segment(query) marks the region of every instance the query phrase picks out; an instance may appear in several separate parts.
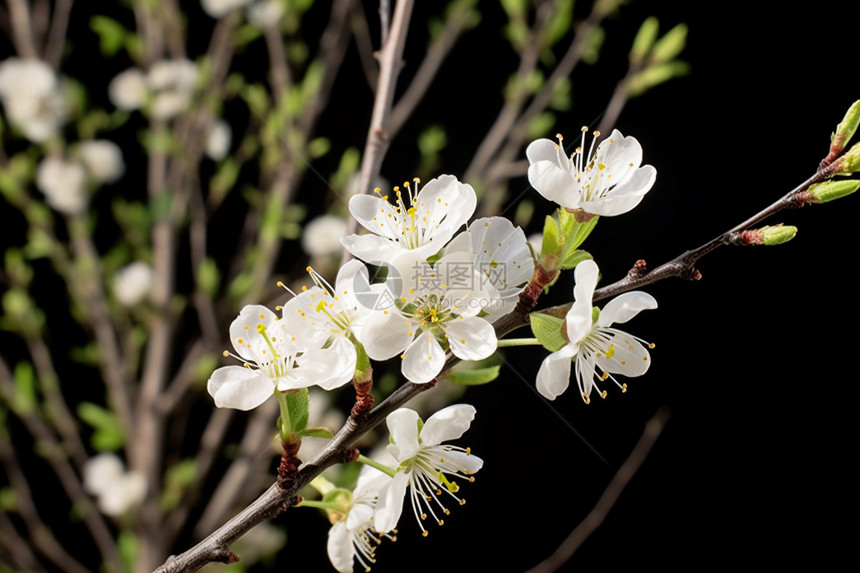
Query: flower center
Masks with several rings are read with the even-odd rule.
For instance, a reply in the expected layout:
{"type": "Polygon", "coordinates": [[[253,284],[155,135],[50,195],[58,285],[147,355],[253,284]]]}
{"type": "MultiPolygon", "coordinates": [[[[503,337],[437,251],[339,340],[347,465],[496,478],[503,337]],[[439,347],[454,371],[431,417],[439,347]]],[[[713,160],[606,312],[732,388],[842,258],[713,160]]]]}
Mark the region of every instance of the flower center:
{"type": "MultiPolygon", "coordinates": [[[[428,224],[428,218],[429,210],[425,210],[425,215],[420,214],[419,208],[427,206],[418,204],[418,187],[421,181],[417,177],[412,180],[416,185],[414,191],[409,181],[403,183],[406,193],[406,198],[400,187],[396,186],[392,189],[395,194],[394,208],[392,212],[386,214],[391,220],[390,224],[400,236],[398,240],[402,248],[415,249],[427,243],[430,238],[431,230],[428,224]]],[[[384,200],[389,201],[389,195],[382,195],[381,189],[377,188],[373,191],[384,200]]]]}

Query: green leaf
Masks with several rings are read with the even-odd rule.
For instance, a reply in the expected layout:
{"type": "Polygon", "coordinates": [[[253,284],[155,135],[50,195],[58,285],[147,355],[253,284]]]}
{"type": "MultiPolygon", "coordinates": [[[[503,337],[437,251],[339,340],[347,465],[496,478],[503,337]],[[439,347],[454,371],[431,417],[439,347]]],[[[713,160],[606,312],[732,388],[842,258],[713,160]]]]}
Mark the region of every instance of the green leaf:
{"type": "Polygon", "coordinates": [[[562,239],[561,230],[556,219],[551,216],[546,216],[543,232],[541,251],[542,255],[552,254],[556,255],[564,244],[562,239]]]}
{"type": "Polygon", "coordinates": [[[296,433],[301,436],[315,437],[326,438],[331,438],[335,435],[327,428],[321,427],[310,427],[296,433]]]}
{"type": "Polygon", "coordinates": [[[307,388],[302,388],[295,392],[288,392],[285,396],[286,403],[289,411],[290,419],[293,433],[299,434],[307,427],[309,412],[309,401],[307,388]]]}
{"type": "Polygon", "coordinates": [[[573,269],[581,262],[589,259],[593,259],[592,255],[586,251],[577,249],[569,252],[559,267],[562,269],[573,269]]]}
{"type": "Polygon", "coordinates": [[[116,54],[124,45],[128,31],[117,21],[105,16],[97,15],[90,18],[90,27],[99,37],[100,50],[103,56],[110,57],[116,54]]]}
{"type": "Polygon", "coordinates": [[[465,386],[482,385],[493,381],[498,377],[500,370],[500,365],[494,365],[494,366],[472,369],[473,370],[452,371],[446,378],[456,384],[465,386]]]}
{"type": "Polygon", "coordinates": [[[209,297],[214,298],[218,291],[220,283],[220,272],[215,262],[212,258],[206,257],[200,264],[197,275],[197,283],[198,289],[209,297]]]}
{"type": "Polygon", "coordinates": [[[685,46],[688,29],[686,24],[681,23],[675,26],[654,44],[653,50],[651,55],[654,61],[658,63],[663,63],[671,61],[681,53],[685,46]]]}
{"type": "Polygon", "coordinates": [[[123,529],[118,536],[117,545],[119,552],[125,571],[133,571],[136,563],[140,547],[139,541],[136,535],[129,529],[123,529]]]}
{"type": "Polygon", "coordinates": [[[168,512],[176,508],[181,501],[184,494],[188,487],[194,484],[198,477],[198,469],[195,460],[191,459],[185,459],[171,466],[167,471],[165,477],[165,484],[164,491],[159,501],[159,505],[163,512],[168,512]]]}
{"type": "Polygon", "coordinates": [[[641,62],[651,50],[657,37],[659,29],[659,22],[656,17],[651,16],[644,21],[636,35],[629,55],[631,62],[641,62]]]}
{"type": "Polygon", "coordinates": [[[35,410],[37,402],[36,389],[36,377],[32,365],[28,362],[18,362],[15,367],[13,375],[16,387],[16,392],[12,406],[13,410],[20,415],[26,415],[31,413],[35,410]]]}
{"type": "Polygon", "coordinates": [[[122,446],[125,442],[123,430],[116,416],[109,410],[92,402],[82,402],[77,409],[78,418],[95,429],[92,439],[93,447],[100,451],[108,451],[115,450],[122,446]]]}
{"type": "Polygon", "coordinates": [[[557,351],[566,345],[567,341],[563,338],[561,330],[564,322],[564,320],[560,318],[536,312],[530,315],[530,321],[531,329],[534,335],[546,349],[552,352],[557,351]]]}
{"type": "Polygon", "coordinates": [[[635,97],[641,95],[650,89],[677,77],[683,76],[689,73],[689,64],[681,61],[673,61],[655,65],[647,68],[634,75],[628,87],[630,97],[635,97]]]}

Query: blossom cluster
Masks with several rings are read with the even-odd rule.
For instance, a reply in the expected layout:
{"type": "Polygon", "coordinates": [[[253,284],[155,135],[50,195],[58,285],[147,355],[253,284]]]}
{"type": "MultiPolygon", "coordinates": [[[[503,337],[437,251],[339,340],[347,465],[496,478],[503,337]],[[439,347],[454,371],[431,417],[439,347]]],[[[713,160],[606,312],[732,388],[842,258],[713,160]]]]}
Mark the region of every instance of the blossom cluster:
{"type": "MultiPolygon", "coordinates": [[[[366,376],[371,360],[380,362],[398,358],[402,377],[416,385],[438,380],[449,360],[476,361],[490,357],[500,344],[494,322],[514,311],[528,282],[557,269],[559,259],[575,270],[574,302],[554,331],[534,339],[552,351],[542,363],[537,378],[537,391],[552,400],[567,389],[573,369],[581,397],[588,403],[592,390],[605,397],[600,383],[611,378],[623,391],[627,388],[612,375],[637,376],[644,374],[650,362],[647,343],[611,326],[627,321],[642,310],[656,308],[656,301],[645,292],[626,293],[609,302],[602,311],[591,305],[600,270],[589,255],[571,255],[584,238],[558,237],[558,245],[544,238],[540,255],[536,256],[522,229],[503,217],[471,218],[478,204],[475,190],[452,175],[442,175],[422,185],[416,178],[389,193],[357,194],[350,198],[349,211],[365,232],[340,238],[340,245],[356,258],[341,266],[332,285],[309,266],[312,283],[273,311],[262,305],[246,305],[230,326],[231,355],[243,364],[217,368],[207,383],[216,406],[248,410],[275,396],[314,386],[330,391],[366,376]]],[[[355,489],[321,502],[333,522],[328,541],[329,556],[337,571],[351,571],[355,560],[367,568],[375,559],[375,549],[384,537],[393,538],[407,499],[424,536],[426,519],[442,524],[452,502],[462,505],[457,478],[471,481],[484,462],[469,449],[444,443],[461,437],[475,416],[475,408],[464,403],[441,409],[423,422],[416,411],[404,407],[387,416],[390,443],[379,461],[368,460],[355,489]]],[[[561,234],[577,234],[571,221],[590,221],[588,233],[597,217],[619,215],[635,207],[653,184],[656,172],[652,166],[640,166],[643,151],[636,140],[616,132],[586,152],[583,145],[567,156],[562,141],[538,140],[528,147],[530,184],[542,195],[558,203],[561,234]]],[[[331,244],[315,249],[313,232],[304,237],[306,251],[321,254],[333,251],[331,244]]],[[[329,231],[316,240],[330,242],[329,231]]]]}

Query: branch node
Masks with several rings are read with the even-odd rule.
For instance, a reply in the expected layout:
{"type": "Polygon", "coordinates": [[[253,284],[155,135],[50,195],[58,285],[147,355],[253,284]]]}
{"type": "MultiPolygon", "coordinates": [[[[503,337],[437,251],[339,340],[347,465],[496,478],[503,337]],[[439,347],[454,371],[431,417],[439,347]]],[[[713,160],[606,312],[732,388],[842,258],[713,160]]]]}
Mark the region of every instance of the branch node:
{"type": "Polygon", "coordinates": [[[277,483],[282,490],[287,490],[291,488],[295,481],[301,461],[297,456],[301,443],[301,439],[291,443],[282,442],[282,455],[280,464],[277,471],[278,473],[277,483]]]}
{"type": "Polygon", "coordinates": [[[681,277],[687,280],[693,280],[697,281],[701,279],[702,275],[699,270],[692,266],[682,271],[681,277]]]}
{"type": "Polygon", "coordinates": [[[633,266],[628,272],[628,277],[632,279],[637,278],[643,276],[647,273],[647,267],[645,259],[640,259],[635,262],[633,266]]]}

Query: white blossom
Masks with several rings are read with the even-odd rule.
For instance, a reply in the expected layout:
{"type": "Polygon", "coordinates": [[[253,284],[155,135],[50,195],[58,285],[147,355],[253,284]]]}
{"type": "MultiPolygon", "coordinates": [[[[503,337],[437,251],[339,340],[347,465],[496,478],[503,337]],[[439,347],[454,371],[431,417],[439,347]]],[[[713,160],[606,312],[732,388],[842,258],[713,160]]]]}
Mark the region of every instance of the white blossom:
{"type": "Polygon", "coordinates": [[[284,14],[284,7],[283,2],[276,0],[261,0],[248,6],[247,11],[247,17],[249,22],[259,28],[264,28],[277,25],[284,14]]]}
{"type": "Polygon", "coordinates": [[[116,298],[119,303],[126,307],[132,307],[140,303],[148,296],[151,291],[154,280],[154,272],[152,268],[148,263],[141,261],[136,261],[117,270],[114,276],[114,293],[116,298]]]}
{"type": "Polygon", "coordinates": [[[87,175],[85,169],[80,163],[53,156],[48,156],[41,160],[36,170],[36,185],[45,196],[47,202],[51,207],[64,214],[79,214],[85,211],[88,205],[89,195],[87,189],[87,175]]]}
{"type": "Polygon", "coordinates": [[[640,376],[646,372],[650,364],[650,354],[640,339],[610,326],[614,323],[625,323],[642,310],[658,308],[656,300],[649,294],[639,291],[625,293],[611,300],[599,313],[597,319],[593,319],[592,299],[598,276],[598,265],[592,260],[585,260],[577,265],[575,272],[574,302],[566,317],[565,323],[567,338],[570,342],[543,360],[537,376],[537,388],[543,396],[552,400],[565,391],[569,385],[571,362],[575,362],[575,373],[581,396],[586,403],[590,403],[590,393],[594,388],[602,398],[607,395],[596,384],[610,378],[625,392],[626,384],[619,383],[611,374],[621,374],[628,377],[640,376]]]}
{"type": "MultiPolygon", "coordinates": [[[[394,187],[395,203],[389,202],[388,195],[376,197],[362,194],[353,196],[349,202],[350,211],[355,219],[372,234],[345,236],[341,241],[345,248],[356,257],[367,262],[379,261],[396,264],[398,259],[405,256],[425,259],[439,251],[469,219],[475,210],[477,200],[474,190],[470,185],[459,182],[453,175],[443,175],[428,182],[419,191],[418,180],[414,181],[416,189],[404,182],[405,192],[398,187],[394,187]]],[[[381,196],[381,191],[377,188],[376,193],[381,196]]]]}
{"type": "Polygon", "coordinates": [[[213,18],[220,18],[226,15],[235,9],[243,7],[249,4],[252,0],[201,0],[202,7],[207,14],[213,18]]]}
{"type": "Polygon", "coordinates": [[[210,126],[207,135],[205,147],[205,152],[208,157],[216,161],[224,159],[227,155],[230,148],[232,136],[230,125],[222,119],[216,119],[210,126]]]}
{"type": "Polygon", "coordinates": [[[123,463],[115,454],[103,453],[90,458],[83,467],[83,485],[85,490],[96,497],[99,510],[106,515],[117,517],[138,506],[143,500],[146,494],[147,487],[145,477],[138,473],[126,471],[123,463]]]}
{"type": "MultiPolygon", "coordinates": [[[[634,208],[651,188],[656,178],[656,169],[651,165],[640,166],[642,159],[642,148],[634,137],[625,137],[617,130],[613,130],[609,137],[600,143],[594,153],[594,140],[586,154],[585,134],[588,128],[583,128],[582,144],[570,156],[566,155],[560,134],[557,143],[545,138],[530,143],[526,152],[530,165],[528,171],[529,182],[541,195],[567,209],[573,210],[580,209],[593,215],[608,216],[620,215],[634,208]]],[[[598,137],[599,133],[595,131],[594,138],[598,137]]]]}
{"type": "Polygon", "coordinates": [[[301,242],[303,250],[310,256],[322,256],[334,254],[340,252],[342,248],[341,241],[347,230],[347,222],[342,218],[335,215],[326,214],[315,218],[306,225],[302,233],[301,242]]]}
{"type": "Polygon", "coordinates": [[[78,144],[78,154],[87,171],[90,180],[99,183],[112,183],[118,180],[125,172],[125,166],[121,150],[116,144],[108,140],[89,140],[78,144]]]}
{"type": "Polygon", "coordinates": [[[339,354],[344,362],[354,371],[356,367],[357,353],[354,342],[361,342],[365,340],[363,328],[373,313],[373,309],[363,304],[359,297],[365,294],[373,295],[383,285],[369,285],[367,269],[361,261],[351,260],[339,270],[334,288],[308,266],[308,270],[317,285],[306,289],[283,305],[282,314],[285,328],[291,332],[302,332],[305,336],[326,344],[328,349],[339,354]]]}
{"type": "Polygon", "coordinates": [[[333,516],[334,523],[328,533],[327,550],[332,566],[340,573],[353,573],[355,560],[366,570],[375,562],[375,550],[383,538],[391,536],[378,533],[374,527],[373,518],[380,490],[391,481],[391,477],[365,465],[360,474],[355,488],[348,503],[348,511],[333,516]]]}
{"type": "Polygon", "coordinates": [[[534,273],[534,262],[524,232],[504,217],[490,217],[476,220],[469,225],[468,229],[455,237],[445,248],[445,255],[450,257],[459,252],[462,266],[471,266],[478,274],[482,285],[490,285],[498,292],[498,296],[481,309],[487,313],[486,320],[491,322],[513,310],[519,299],[519,295],[534,273]]]}
{"type": "Polygon", "coordinates": [[[25,137],[34,142],[43,142],[56,133],[67,119],[69,104],[61,84],[53,70],[43,61],[32,59],[10,58],[0,63],[0,97],[10,123],[22,131],[25,137]]]}
{"type": "Polygon", "coordinates": [[[240,360],[244,362],[244,366],[227,366],[217,369],[208,380],[207,389],[214,400],[216,406],[245,410],[256,408],[272,395],[275,390],[284,391],[309,387],[315,385],[327,390],[339,387],[351,380],[354,370],[339,345],[322,349],[323,341],[313,329],[288,331],[284,323],[268,308],[258,305],[249,305],[244,307],[230,327],[230,338],[240,360]]]}
{"type": "Polygon", "coordinates": [[[149,89],[153,96],[151,110],[152,116],[157,119],[167,120],[188,109],[191,103],[199,73],[195,63],[186,59],[177,59],[173,60],[161,60],[153,64],[147,73],[146,82],[149,89]]]}
{"type": "Polygon", "coordinates": [[[441,443],[460,438],[469,427],[476,411],[472,405],[458,404],[442,409],[434,414],[422,425],[418,413],[408,408],[402,408],[390,414],[386,420],[391,440],[388,451],[399,464],[395,476],[380,490],[374,518],[374,527],[381,532],[388,532],[395,528],[402,512],[404,498],[408,488],[412,508],[423,536],[428,535],[423,523],[429,516],[439,525],[443,524],[442,516],[450,513],[443,503],[445,494],[462,506],[466,501],[457,495],[460,486],[450,478],[463,478],[474,482],[472,475],[482,468],[483,460],[471,454],[471,449],[441,443]]]}
{"type": "Polygon", "coordinates": [[[402,259],[401,275],[410,278],[403,283],[404,291],[391,307],[376,313],[369,318],[364,330],[364,343],[368,356],[375,360],[386,360],[396,355],[401,355],[401,372],[411,383],[427,383],[434,379],[443,369],[447,350],[463,360],[479,360],[490,356],[496,349],[497,337],[491,324],[484,318],[478,316],[483,309],[498,304],[500,295],[493,285],[486,282],[472,264],[463,261],[462,252],[444,256],[431,266],[420,258],[402,259]]]}
{"type": "Polygon", "coordinates": [[[131,68],[122,72],[113,78],[109,84],[108,89],[109,99],[117,108],[130,111],[138,109],[143,106],[149,92],[146,75],[143,71],[137,68],[131,68]]]}

